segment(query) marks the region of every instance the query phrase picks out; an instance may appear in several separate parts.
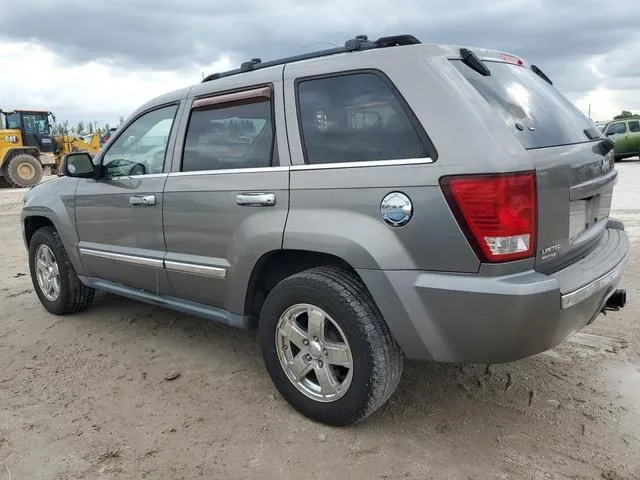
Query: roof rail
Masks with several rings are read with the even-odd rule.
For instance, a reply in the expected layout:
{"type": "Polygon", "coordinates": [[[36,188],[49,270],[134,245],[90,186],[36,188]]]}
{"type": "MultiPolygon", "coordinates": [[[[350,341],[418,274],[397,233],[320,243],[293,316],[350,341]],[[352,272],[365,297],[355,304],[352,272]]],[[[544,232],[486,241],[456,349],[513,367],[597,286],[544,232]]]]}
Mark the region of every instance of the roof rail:
{"type": "Polygon", "coordinates": [[[205,77],[202,81],[203,83],[221,78],[259,69],[316,58],[342,53],[359,51],[377,48],[384,48],[398,46],[417,44],[422,42],[412,35],[401,35],[382,37],[375,41],[369,41],[367,35],[359,35],[352,39],[347,40],[343,47],[322,50],[264,62],[259,58],[254,58],[247,62],[241,64],[240,68],[228,71],[211,74],[205,77]]]}

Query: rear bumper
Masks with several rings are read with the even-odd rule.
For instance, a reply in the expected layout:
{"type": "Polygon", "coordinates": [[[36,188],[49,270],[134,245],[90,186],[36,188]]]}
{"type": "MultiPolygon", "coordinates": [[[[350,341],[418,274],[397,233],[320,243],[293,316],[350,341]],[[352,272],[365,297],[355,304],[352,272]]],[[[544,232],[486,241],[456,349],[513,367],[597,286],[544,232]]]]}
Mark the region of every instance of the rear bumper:
{"type": "Polygon", "coordinates": [[[409,358],[453,362],[499,363],[516,360],[545,351],[557,345],[595,319],[620,281],[628,257],[629,241],[625,231],[609,228],[605,233],[596,248],[588,255],[571,266],[551,275],[546,275],[533,271],[498,277],[488,277],[412,271],[381,271],[363,270],[359,272],[376,301],[394,336],[409,358]]]}

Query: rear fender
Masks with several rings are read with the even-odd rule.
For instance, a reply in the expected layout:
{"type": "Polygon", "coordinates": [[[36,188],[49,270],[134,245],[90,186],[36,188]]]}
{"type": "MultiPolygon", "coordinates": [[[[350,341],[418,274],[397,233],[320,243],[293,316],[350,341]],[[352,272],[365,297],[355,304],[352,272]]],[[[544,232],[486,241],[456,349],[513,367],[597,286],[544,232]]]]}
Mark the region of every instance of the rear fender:
{"type": "Polygon", "coordinates": [[[284,236],[283,248],[287,250],[305,250],[328,254],[341,258],[355,269],[381,269],[385,264],[389,264],[390,256],[404,260],[398,263],[411,264],[411,257],[392,230],[373,217],[348,211],[325,210],[303,211],[295,211],[291,210],[284,236]]]}
{"type": "Polygon", "coordinates": [[[18,147],[14,148],[5,148],[4,151],[0,148],[0,166],[4,166],[10,158],[20,154],[28,154],[33,156],[39,159],[39,152],[37,149],[25,147],[18,147]]]}

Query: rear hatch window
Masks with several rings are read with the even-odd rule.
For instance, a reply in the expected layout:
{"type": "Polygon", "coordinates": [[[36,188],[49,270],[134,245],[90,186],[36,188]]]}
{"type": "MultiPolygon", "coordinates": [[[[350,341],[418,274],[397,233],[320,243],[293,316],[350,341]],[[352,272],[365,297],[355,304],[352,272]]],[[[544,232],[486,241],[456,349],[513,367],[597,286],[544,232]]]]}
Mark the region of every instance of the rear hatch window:
{"type": "Polygon", "coordinates": [[[554,87],[528,68],[508,63],[492,61],[483,61],[491,72],[491,76],[484,76],[468,66],[460,60],[451,60],[455,66],[487,101],[513,132],[527,150],[580,143],[592,141],[584,131],[591,130],[596,135],[600,134],[588,118],[554,87]]]}

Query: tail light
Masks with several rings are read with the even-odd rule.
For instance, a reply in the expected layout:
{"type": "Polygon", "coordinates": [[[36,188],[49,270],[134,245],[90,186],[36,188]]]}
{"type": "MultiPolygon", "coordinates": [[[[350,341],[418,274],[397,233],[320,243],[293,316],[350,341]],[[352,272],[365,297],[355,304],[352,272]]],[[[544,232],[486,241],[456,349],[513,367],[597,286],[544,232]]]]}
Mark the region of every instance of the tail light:
{"type": "Polygon", "coordinates": [[[510,174],[455,176],[441,178],[441,185],[448,203],[461,227],[481,260],[488,262],[501,262],[517,260],[534,256],[536,248],[537,212],[536,177],[534,171],[510,174]]]}

